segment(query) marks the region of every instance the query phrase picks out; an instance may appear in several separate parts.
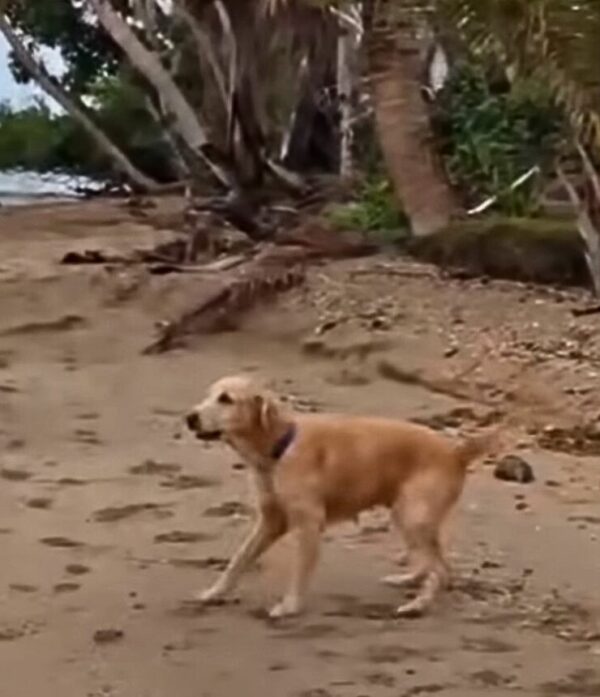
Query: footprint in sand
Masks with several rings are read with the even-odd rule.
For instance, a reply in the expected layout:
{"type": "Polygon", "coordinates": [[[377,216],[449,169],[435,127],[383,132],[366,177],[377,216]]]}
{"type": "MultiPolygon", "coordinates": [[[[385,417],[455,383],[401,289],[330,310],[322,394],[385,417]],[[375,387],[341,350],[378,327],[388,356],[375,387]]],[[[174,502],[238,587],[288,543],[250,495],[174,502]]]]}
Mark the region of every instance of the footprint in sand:
{"type": "Polygon", "coordinates": [[[12,351],[0,350],[0,369],[5,369],[9,367],[11,360],[14,356],[14,352],[12,351]]]}
{"type": "Polygon", "coordinates": [[[370,685],[375,686],[379,686],[387,688],[393,688],[396,684],[396,678],[392,674],[384,672],[375,672],[369,674],[365,676],[365,681],[370,685]]]}
{"type": "Polygon", "coordinates": [[[51,536],[40,539],[40,542],[45,545],[56,548],[65,548],[63,549],[83,547],[83,543],[66,537],[60,536],[51,536]]]}
{"type": "Polygon", "coordinates": [[[144,475],[149,476],[156,475],[160,476],[176,474],[181,470],[181,466],[176,464],[159,462],[149,459],[142,462],[141,464],[130,467],[128,471],[133,475],[144,475]]]}
{"type": "Polygon", "coordinates": [[[158,543],[182,544],[204,542],[211,540],[213,537],[205,533],[199,532],[189,532],[177,530],[159,534],[155,536],[154,541],[158,543]]]}
{"type": "Polygon", "coordinates": [[[98,413],[94,412],[84,412],[79,414],[75,417],[79,420],[86,421],[91,421],[96,420],[98,419],[100,415],[98,413]]]}
{"type": "Polygon", "coordinates": [[[43,624],[35,621],[26,620],[19,626],[6,625],[0,624],[0,642],[14,641],[27,636],[32,636],[38,634],[43,624]]]}
{"type": "Polygon", "coordinates": [[[203,615],[207,612],[207,604],[200,601],[190,600],[185,600],[180,603],[172,612],[173,615],[184,618],[194,618],[203,615]]]}
{"type": "Polygon", "coordinates": [[[218,571],[222,571],[227,567],[228,559],[220,557],[208,556],[210,557],[198,558],[173,558],[168,560],[168,563],[177,568],[187,568],[197,570],[204,570],[209,569],[218,571]]]}
{"type": "Polygon", "coordinates": [[[25,636],[25,631],[18,628],[6,627],[0,627],[0,642],[9,641],[14,641],[21,638],[25,636]]]}
{"type": "Polygon", "coordinates": [[[74,432],[74,440],[80,443],[90,445],[102,445],[103,442],[95,431],[88,429],[76,429],[74,432]]]}
{"type": "Polygon", "coordinates": [[[5,448],[8,451],[14,451],[21,450],[26,446],[26,441],[22,438],[15,437],[17,438],[12,438],[6,443],[5,448]]]}
{"type": "Polygon", "coordinates": [[[54,591],[56,594],[60,594],[74,592],[81,588],[80,584],[71,582],[61,582],[54,585],[54,591]]]}
{"type": "Polygon", "coordinates": [[[27,500],[25,503],[30,508],[41,510],[47,510],[51,508],[53,504],[53,499],[46,497],[35,497],[27,500]]]}
{"type": "Polygon", "coordinates": [[[205,510],[204,515],[210,517],[216,517],[249,516],[253,513],[251,507],[241,502],[232,500],[233,501],[225,501],[219,504],[214,505],[205,510]]]}
{"type": "Polygon", "coordinates": [[[93,641],[97,644],[107,644],[116,642],[124,638],[124,633],[122,630],[113,628],[109,628],[103,629],[96,630],[93,636],[93,641]]]}
{"type": "Polygon", "coordinates": [[[27,481],[29,479],[33,476],[31,473],[25,470],[6,468],[2,468],[0,471],[0,477],[8,481],[19,482],[27,481]]]}
{"type": "Polygon", "coordinates": [[[143,513],[150,512],[156,517],[161,518],[169,517],[173,515],[169,509],[171,505],[152,503],[138,503],[128,505],[103,508],[93,513],[92,520],[96,522],[117,522],[143,513]]]}
{"type": "Polygon", "coordinates": [[[160,483],[161,487],[170,488],[176,490],[187,490],[201,488],[206,488],[216,486],[217,482],[213,479],[205,477],[193,475],[182,474],[180,475],[171,477],[160,483]]]}
{"type": "Polygon", "coordinates": [[[70,477],[64,477],[55,481],[58,486],[85,486],[91,482],[78,478],[70,477]]]}
{"type": "Polygon", "coordinates": [[[38,587],[30,584],[22,583],[9,583],[9,589],[16,592],[30,594],[38,591],[39,589],[38,587]]]}

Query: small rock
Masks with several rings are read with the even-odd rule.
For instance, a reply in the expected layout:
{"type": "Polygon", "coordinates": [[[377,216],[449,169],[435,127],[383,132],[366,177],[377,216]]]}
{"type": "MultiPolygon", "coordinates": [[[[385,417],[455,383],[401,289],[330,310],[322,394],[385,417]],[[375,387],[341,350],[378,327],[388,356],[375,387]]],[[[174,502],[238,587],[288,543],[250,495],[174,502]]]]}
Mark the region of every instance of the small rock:
{"type": "Polygon", "coordinates": [[[535,479],[533,469],[530,464],[520,457],[515,455],[507,455],[498,462],[494,470],[494,476],[498,479],[504,481],[518,482],[522,484],[527,483],[532,483],[535,479]]]}

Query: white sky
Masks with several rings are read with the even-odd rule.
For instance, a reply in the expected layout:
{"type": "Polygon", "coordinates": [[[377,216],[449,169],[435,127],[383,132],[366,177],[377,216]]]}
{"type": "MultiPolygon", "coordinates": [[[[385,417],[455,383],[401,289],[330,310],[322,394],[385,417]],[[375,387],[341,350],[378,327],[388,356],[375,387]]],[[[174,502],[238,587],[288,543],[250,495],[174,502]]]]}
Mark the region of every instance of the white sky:
{"type": "MultiPolygon", "coordinates": [[[[15,81],[10,70],[8,57],[10,52],[4,37],[0,35],[0,101],[8,101],[16,108],[28,106],[31,102],[33,97],[38,96],[43,96],[43,92],[32,83],[26,85],[18,84],[15,81]]],[[[46,66],[51,73],[60,74],[62,67],[62,62],[58,52],[48,49],[44,49],[42,53],[46,66]]],[[[46,100],[51,107],[50,100],[46,100]]]]}

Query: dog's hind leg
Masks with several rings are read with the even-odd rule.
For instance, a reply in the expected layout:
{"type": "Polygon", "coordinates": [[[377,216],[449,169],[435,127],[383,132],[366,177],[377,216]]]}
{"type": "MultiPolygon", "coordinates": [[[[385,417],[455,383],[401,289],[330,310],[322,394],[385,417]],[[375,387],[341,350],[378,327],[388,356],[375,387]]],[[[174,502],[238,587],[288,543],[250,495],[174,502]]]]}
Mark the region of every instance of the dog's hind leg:
{"type": "Polygon", "coordinates": [[[398,587],[421,584],[414,599],[398,607],[397,614],[403,616],[421,615],[428,609],[448,579],[449,569],[443,557],[439,536],[441,522],[438,507],[433,508],[421,497],[409,498],[405,495],[398,510],[399,521],[406,541],[411,570],[405,574],[386,577],[384,581],[389,584],[398,587]]]}

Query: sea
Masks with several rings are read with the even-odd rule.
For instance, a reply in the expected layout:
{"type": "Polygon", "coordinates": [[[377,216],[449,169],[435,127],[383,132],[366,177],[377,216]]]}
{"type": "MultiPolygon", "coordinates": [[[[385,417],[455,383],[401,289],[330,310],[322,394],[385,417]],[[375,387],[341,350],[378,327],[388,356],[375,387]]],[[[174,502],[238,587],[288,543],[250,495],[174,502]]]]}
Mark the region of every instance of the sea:
{"type": "Polygon", "coordinates": [[[84,177],[55,173],[42,174],[34,172],[14,170],[10,171],[0,171],[0,207],[14,206],[76,200],[82,196],[81,190],[91,191],[102,188],[103,184],[84,177]]]}

